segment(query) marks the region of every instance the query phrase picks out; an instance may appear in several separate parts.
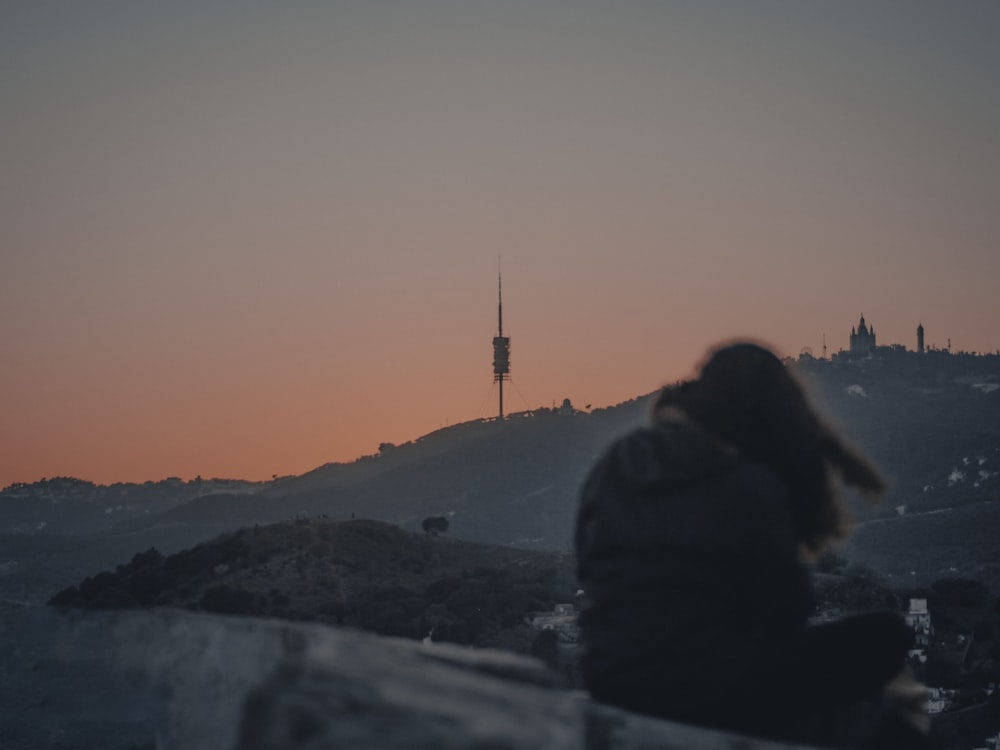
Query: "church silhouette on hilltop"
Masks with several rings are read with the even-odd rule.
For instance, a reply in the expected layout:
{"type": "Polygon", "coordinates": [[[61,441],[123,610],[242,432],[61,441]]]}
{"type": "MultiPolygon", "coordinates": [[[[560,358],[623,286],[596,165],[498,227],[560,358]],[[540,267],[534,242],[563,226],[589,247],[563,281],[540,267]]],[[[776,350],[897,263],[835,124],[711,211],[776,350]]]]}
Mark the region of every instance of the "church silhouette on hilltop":
{"type": "Polygon", "coordinates": [[[849,350],[851,354],[865,354],[872,350],[876,347],[876,338],[874,327],[869,328],[866,324],[864,316],[862,314],[857,328],[852,326],[850,337],[850,346],[849,350]]]}
{"type": "MultiPolygon", "coordinates": [[[[870,326],[866,323],[863,313],[857,326],[851,326],[849,353],[853,355],[864,355],[874,351],[877,346],[874,326],[870,326]]],[[[917,352],[921,354],[925,353],[924,336],[924,328],[921,322],[916,329],[917,337],[917,352]]],[[[949,340],[949,351],[950,349],[950,338],[949,340]]]]}

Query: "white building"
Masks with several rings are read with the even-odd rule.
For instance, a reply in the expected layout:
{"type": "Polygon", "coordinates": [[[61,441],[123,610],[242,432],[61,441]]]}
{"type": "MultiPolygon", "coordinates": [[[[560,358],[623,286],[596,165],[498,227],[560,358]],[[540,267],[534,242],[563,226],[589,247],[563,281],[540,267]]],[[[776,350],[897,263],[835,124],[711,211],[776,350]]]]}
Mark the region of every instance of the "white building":
{"type": "Polygon", "coordinates": [[[905,616],[908,626],[912,628],[916,636],[916,642],[918,646],[930,646],[934,633],[930,614],[928,610],[927,599],[909,599],[909,610],[905,616]]]}

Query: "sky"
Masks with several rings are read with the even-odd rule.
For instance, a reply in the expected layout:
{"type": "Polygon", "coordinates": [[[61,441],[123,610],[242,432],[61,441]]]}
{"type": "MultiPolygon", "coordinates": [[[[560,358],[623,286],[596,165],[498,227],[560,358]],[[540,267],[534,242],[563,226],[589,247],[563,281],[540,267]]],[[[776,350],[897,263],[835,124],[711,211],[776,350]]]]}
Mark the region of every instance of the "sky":
{"type": "Polygon", "coordinates": [[[0,485],[68,475],[103,483],[197,476],[266,479],[376,452],[381,442],[403,442],[450,424],[495,415],[491,341],[496,332],[498,257],[503,268],[504,334],[511,336],[511,385],[504,392],[508,412],[559,403],[610,406],[691,374],[709,345],[743,336],[768,342],[784,355],[842,349],[862,312],[882,343],[915,347],[918,321],[930,345],[979,352],[1000,350],[1000,4],[988,0],[956,2],[592,2],[577,0],[149,3],[13,1],[0,9],[0,485]]]}

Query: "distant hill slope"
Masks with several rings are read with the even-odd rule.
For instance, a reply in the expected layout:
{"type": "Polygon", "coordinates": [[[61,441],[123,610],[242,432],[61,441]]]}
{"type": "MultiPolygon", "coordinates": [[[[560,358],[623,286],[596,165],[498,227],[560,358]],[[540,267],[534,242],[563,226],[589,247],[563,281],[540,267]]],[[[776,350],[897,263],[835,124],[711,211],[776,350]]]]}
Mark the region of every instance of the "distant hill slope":
{"type": "MultiPolygon", "coordinates": [[[[215,491],[161,502],[150,512],[137,513],[90,539],[134,544],[133,551],[155,546],[166,552],[179,549],[223,531],[303,517],[376,518],[416,532],[425,517],[442,515],[450,519],[450,537],[528,548],[569,551],[579,486],[593,460],[615,437],[645,421],[648,396],[605,409],[567,414],[551,409],[452,426],[350,463],[325,465],[303,475],[269,482],[254,493],[218,487],[215,491]]],[[[923,355],[882,348],[871,358],[818,360],[803,356],[798,363],[814,394],[834,421],[874,458],[892,484],[887,499],[874,509],[856,508],[861,525],[846,553],[878,565],[881,570],[926,581],[947,574],[978,575],[1000,589],[998,547],[989,540],[1000,535],[994,504],[1000,497],[1000,356],[977,356],[931,352],[923,355]],[[967,537],[969,544],[948,543],[947,556],[935,543],[967,537]]],[[[18,529],[38,529],[58,498],[29,506],[0,495],[0,531],[11,507],[16,507],[18,529]]],[[[91,509],[108,519],[114,515],[97,503],[91,509]]],[[[26,559],[12,557],[25,572],[33,570],[26,559]]],[[[0,576],[0,594],[12,582],[0,576]]]]}
{"type": "Polygon", "coordinates": [[[93,608],[170,606],[224,613],[264,615],[353,626],[385,634],[419,638],[427,636],[467,644],[501,646],[527,652],[535,635],[524,623],[524,616],[532,611],[549,610],[559,601],[573,601],[575,584],[570,558],[566,555],[483,545],[436,536],[413,534],[377,521],[303,520],[241,530],[165,557],[153,549],[134,556],[130,563],[86,579],[54,596],[51,604],[93,608]]]}
{"type": "Polygon", "coordinates": [[[889,495],[877,515],[893,515],[902,504],[905,512],[934,510],[974,502],[1000,499],[1000,356],[949,355],[938,351],[922,356],[890,349],[874,359],[821,361],[800,360],[800,368],[826,411],[875,461],[891,483],[889,495]]]}
{"type": "Polygon", "coordinates": [[[168,555],[230,530],[309,516],[342,519],[375,517],[419,531],[421,520],[430,515],[448,515],[452,525],[449,536],[498,543],[522,541],[520,546],[567,550],[578,483],[594,455],[615,435],[642,421],[647,406],[642,398],[590,413],[560,414],[544,409],[498,421],[480,421],[452,426],[414,441],[347,464],[329,464],[299,477],[279,479],[260,492],[227,492],[197,496],[182,495],[153,513],[140,512],[112,523],[102,504],[92,501],[93,486],[86,482],[83,491],[57,499],[46,484],[43,501],[26,502],[26,495],[40,496],[42,488],[19,488],[0,495],[0,530],[10,507],[21,530],[28,512],[34,534],[19,533],[17,547],[0,544],[0,599],[37,602],[88,574],[130,558],[133,553],[155,547],[168,555]],[[77,506],[86,519],[81,536],[62,545],[45,543],[51,525],[43,525],[55,500],[77,506]],[[548,541],[537,530],[539,523],[556,540],[548,541]],[[91,531],[103,522],[103,532],[91,531]]]}
{"type": "Polygon", "coordinates": [[[156,516],[180,504],[202,496],[224,493],[236,495],[247,495],[261,491],[266,483],[226,479],[195,479],[186,482],[176,477],[153,482],[103,485],[70,477],[52,477],[33,483],[15,483],[0,490],[0,533],[30,535],[50,534],[61,535],[102,533],[140,519],[156,516]]]}
{"type": "MultiPolygon", "coordinates": [[[[1000,546],[989,542],[1000,518],[992,504],[1000,499],[1000,358],[933,353],[923,356],[889,349],[870,359],[800,360],[800,368],[812,393],[839,426],[876,461],[891,484],[885,501],[873,509],[854,504],[861,526],[848,551],[854,556],[924,581],[955,572],[981,576],[1000,588],[1000,546]],[[970,542],[961,548],[944,541],[965,535],[970,542]],[[939,538],[942,542],[941,555],[928,551],[939,538]]],[[[427,515],[448,515],[454,536],[488,542],[568,551],[580,483],[593,460],[613,438],[644,421],[648,398],[611,409],[570,415],[544,413],[491,422],[457,426],[349,466],[328,466],[276,485],[254,498],[201,498],[171,511],[164,517],[189,522],[256,517],[260,520],[325,513],[334,517],[371,516],[414,530],[427,515]]]]}
{"type": "Polygon", "coordinates": [[[920,512],[909,512],[904,516],[870,520],[857,525],[841,554],[852,560],[863,561],[884,575],[891,585],[903,587],[927,584],[938,578],[957,577],[972,578],[985,584],[997,593],[1000,589],[1000,501],[989,500],[980,502],[969,502],[950,508],[920,512]]]}
{"type": "Polygon", "coordinates": [[[416,531],[425,517],[440,514],[450,519],[454,536],[477,541],[542,549],[568,550],[579,487],[595,456],[617,435],[642,422],[646,411],[645,398],[593,413],[562,414],[550,409],[510,417],[503,421],[483,421],[454,426],[353,463],[324,466],[303,476],[274,483],[266,491],[254,496],[215,495],[196,499],[165,512],[156,521],[189,524],[228,522],[240,525],[275,522],[300,516],[361,517],[380,519],[416,531]]]}

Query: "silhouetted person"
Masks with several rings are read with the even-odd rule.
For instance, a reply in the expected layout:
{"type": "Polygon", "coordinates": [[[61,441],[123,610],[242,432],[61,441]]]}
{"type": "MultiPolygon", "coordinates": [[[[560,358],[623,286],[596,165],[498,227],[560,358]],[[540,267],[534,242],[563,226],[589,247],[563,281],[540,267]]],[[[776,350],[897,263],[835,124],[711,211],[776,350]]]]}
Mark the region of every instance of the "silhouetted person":
{"type": "Polygon", "coordinates": [[[798,382],[775,355],[758,345],[741,343],[714,350],[696,380],[663,389],[654,402],[651,424],[619,439],[596,463],[583,487],[576,532],[578,576],[587,596],[580,620],[584,651],[581,665],[586,685],[596,699],[646,714],[767,737],[824,744],[861,743],[871,747],[922,747],[927,720],[921,711],[926,690],[910,677],[904,661],[914,635],[895,613],[873,613],[819,626],[806,623],[815,606],[805,560],[812,559],[847,532],[847,514],[838,497],[838,485],[848,484],[874,500],[886,487],[874,467],[820,419],[798,382]]]}

